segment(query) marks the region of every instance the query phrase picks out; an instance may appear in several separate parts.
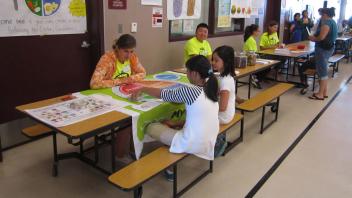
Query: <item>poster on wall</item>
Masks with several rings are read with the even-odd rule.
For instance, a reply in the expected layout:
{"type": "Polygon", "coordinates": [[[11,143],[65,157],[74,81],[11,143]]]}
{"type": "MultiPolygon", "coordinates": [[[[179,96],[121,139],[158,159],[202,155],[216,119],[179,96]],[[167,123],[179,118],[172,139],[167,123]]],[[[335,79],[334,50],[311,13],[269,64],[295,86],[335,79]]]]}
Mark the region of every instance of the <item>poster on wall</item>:
{"type": "Polygon", "coordinates": [[[176,34],[181,34],[183,31],[183,20],[174,20],[172,21],[171,22],[171,33],[176,34]]]}
{"type": "Polygon", "coordinates": [[[252,11],[252,5],[251,0],[231,0],[231,17],[234,18],[250,18],[252,11]]]}
{"type": "Polygon", "coordinates": [[[141,0],[141,4],[144,5],[151,5],[162,6],[162,0],[141,0]]]}
{"type": "Polygon", "coordinates": [[[252,8],[251,16],[254,17],[258,17],[259,15],[259,9],[262,8],[263,5],[263,1],[261,0],[251,0],[252,8]]]}
{"type": "Polygon", "coordinates": [[[41,35],[75,34],[85,33],[87,29],[86,14],[86,6],[84,0],[10,0],[4,1],[0,1],[0,37],[22,36],[41,35]]]}
{"type": "Polygon", "coordinates": [[[111,9],[127,9],[127,0],[108,0],[108,8],[111,9]]]}
{"type": "Polygon", "coordinates": [[[152,27],[155,28],[162,28],[163,20],[163,8],[159,7],[153,7],[152,14],[152,27]]]}
{"type": "Polygon", "coordinates": [[[218,18],[217,27],[221,28],[224,27],[231,27],[230,9],[231,5],[231,0],[219,0],[218,7],[218,18]]]}
{"type": "Polygon", "coordinates": [[[194,21],[192,20],[184,20],[183,23],[183,32],[194,32],[194,28],[193,30],[194,25],[194,21]]]}
{"type": "Polygon", "coordinates": [[[167,0],[167,16],[168,20],[187,19],[199,19],[201,15],[201,0],[167,0]]]}

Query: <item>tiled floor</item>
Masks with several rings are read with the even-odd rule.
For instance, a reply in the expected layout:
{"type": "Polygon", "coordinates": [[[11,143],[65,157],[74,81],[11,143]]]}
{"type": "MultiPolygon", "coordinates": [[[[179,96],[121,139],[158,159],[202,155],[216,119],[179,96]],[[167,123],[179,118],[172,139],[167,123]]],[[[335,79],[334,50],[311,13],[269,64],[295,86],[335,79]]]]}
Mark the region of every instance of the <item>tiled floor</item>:
{"type": "MultiPolygon", "coordinates": [[[[288,157],[257,193],[255,197],[352,197],[351,178],[352,171],[350,169],[352,161],[351,148],[351,112],[352,86],[350,85],[333,103],[288,157]]],[[[224,157],[216,159],[214,166],[214,171],[182,197],[245,197],[248,193],[270,168],[274,163],[329,101],[314,101],[307,98],[309,93],[305,96],[299,95],[299,89],[293,89],[281,97],[279,120],[261,135],[259,133],[261,111],[245,114],[245,128],[244,141],[224,157]]],[[[86,165],[76,160],[61,161],[59,167],[59,175],[56,179],[51,176],[52,154],[52,141],[50,137],[4,152],[4,162],[0,164],[0,198],[24,197],[28,198],[49,197],[82,197],[86,198],[95,197],[132,197],[132,193],[123,192],[108,183],[105,175],[86,165]]],[[[145,184],[143,197],[171,197],[172,184],[168,182],[160,175],[145,184]]],[[[189,157],[179,165],[180,181],[181,186],[206,168],[207,163],[194,157],[189,157]]],[[[329,100],[352,74],[352,64],[341,63],[339,72],[334,79],[329,79],[329,100]]],[[[67,151],[72,150],[64,137],[60,136],[59,143],[60,151],[67,151]]],[[[102,149],[102,163],[109,165],[107,146],[104,153],[102,149]]],[[[246,88],[239,88],[239,95],[246,96],[246,88]]],[[[234,127],[233,132],[239,129],[234,127]]]]}

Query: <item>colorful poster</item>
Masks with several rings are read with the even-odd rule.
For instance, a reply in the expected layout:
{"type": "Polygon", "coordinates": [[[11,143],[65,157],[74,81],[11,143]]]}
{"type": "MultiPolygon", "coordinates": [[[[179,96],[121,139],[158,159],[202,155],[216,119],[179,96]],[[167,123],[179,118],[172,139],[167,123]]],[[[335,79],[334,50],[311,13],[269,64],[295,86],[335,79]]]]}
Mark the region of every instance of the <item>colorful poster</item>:
{"type": "Polygon", "coordinates": [[[231,0],[219,0],[218,5],[218,19],[217,26],[218,28],[227,27],[231,27],[230,9],[231,5],[231,0]]]}
{"type": "Polygon", "coordinates": [[[167,0],[167,16],[168,20],[187,19],[199,19],[201,15],[201,11],[202,9],[201,4],[201,0],[167,0]]]}
{"type": "Polygon", "coordinates": [[[252,5],[251,0],[231,0],[231,17],[234,18],[250,18],[252,11],[252,5]]]}
{"type": "Polygon", "coordinates": [[[162,28],[163,20],[163,8],[159,7],[153,7],[152,14],[152,27],[157,28],[162,28]]]}
{"type": "Polygon", "coordinates": [[[69,34],[76,34],[85,33],[87,29],[86,20],[86,6],[84,0],[25,0],[21,1],[17,0],[8,0],[6,1],[0,1],[0,37],[19,36],[44,35],[69,34]]]}
{"type": "Polygon", "coordinates": [[[162,0],[141,0],[141,4],[144,5],[151,5],[162,6],[162,0]]]}
{"type": "Polygon", "coordinates": [[[259,8],[261,8],[265,5],[263,5],[264,2],[260,0],[250,0],[252,1],[251,5],[252,3],[252,9],[251,16],[254,17],[258,17],[259,15],[259,8]]]}

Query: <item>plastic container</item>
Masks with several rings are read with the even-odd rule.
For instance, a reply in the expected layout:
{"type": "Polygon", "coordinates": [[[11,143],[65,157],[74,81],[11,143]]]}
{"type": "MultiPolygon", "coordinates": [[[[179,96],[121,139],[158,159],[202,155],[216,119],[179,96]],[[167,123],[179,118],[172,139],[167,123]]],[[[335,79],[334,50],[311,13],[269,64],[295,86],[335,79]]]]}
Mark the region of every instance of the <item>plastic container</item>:
{"type": "Polygon", "coordinates": [[[254,51],[251,51],[247,52],[247,62],[248,66],[254,66],[256,65],[257,55],[254,51]]]}
{"type": "Polygon", "coordinates": [[[245,68],[247,65],[247,57],[245,53],[243,52],[239,53],[241,54],[235,56],[235,67],[238,68],[245,68]]]}

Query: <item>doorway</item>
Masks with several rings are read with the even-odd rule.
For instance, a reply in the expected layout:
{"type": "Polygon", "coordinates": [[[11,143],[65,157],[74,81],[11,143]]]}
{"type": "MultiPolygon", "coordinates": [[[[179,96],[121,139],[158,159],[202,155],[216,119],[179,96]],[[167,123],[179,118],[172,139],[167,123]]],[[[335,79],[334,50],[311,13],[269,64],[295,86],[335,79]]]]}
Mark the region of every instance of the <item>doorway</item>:
{"type": "Polygon", "coordinates": [[[51,35],[43,36],[30,36],[0,37],[0,57],[1,55],[0,89],[2,92],[0,106],[1,111],[0,118],[0,124],[21,118],[23,116],[15,110],[16,106],[44,99],[55,97],[69,93],[75,92],[89,88],[89,81],[96,64],[104,50],[103,41],[104,32],[103,21],[103,1],[96,1],[86,0],[87,26],[87,32],[83,34],[51,35]]]}

